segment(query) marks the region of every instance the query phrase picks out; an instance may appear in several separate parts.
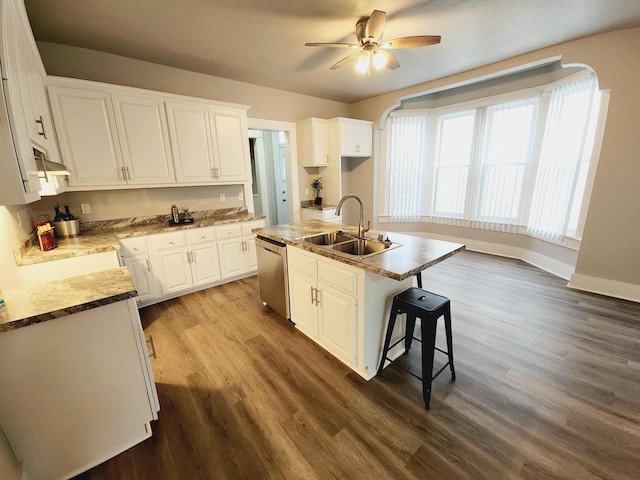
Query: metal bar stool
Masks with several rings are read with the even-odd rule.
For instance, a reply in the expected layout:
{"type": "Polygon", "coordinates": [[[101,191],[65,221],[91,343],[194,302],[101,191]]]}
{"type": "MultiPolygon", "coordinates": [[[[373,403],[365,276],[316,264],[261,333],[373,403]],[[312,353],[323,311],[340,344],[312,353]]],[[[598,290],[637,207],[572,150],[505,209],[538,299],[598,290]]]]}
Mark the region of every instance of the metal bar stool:
{"type": "Polygon", "coordinates": [[[432,380],[436,378],[448,365],[450,368],[452,380],[456,379],[453,357],[450,305],[450,299],[418,288],[412,287],[395,296],[393,301],[381,360],[377,374],[381,374],[386,360],[393,363],[391,359],[387,357],[388,351],[404,340],[406,352],[410,350],[413,338],[422,343],[422,377],[421,377],[400,365],[396,365],[422,381],[425,409],[430,409],[430,404],[432,380]],[[407,319],[405,335],[394,343],[390,345],[397,314],[407,313],[407,319]],[[444,315],[447,346],[447,351],[439,349],[435,345],[437,326],[437,320],[444,315]],[[432,376],[434,355],[436,350],[448,356],[448,361],[436,374],[432,376]],[[416,318],[421,318],[421,338],[414,337],[416,318]]]}

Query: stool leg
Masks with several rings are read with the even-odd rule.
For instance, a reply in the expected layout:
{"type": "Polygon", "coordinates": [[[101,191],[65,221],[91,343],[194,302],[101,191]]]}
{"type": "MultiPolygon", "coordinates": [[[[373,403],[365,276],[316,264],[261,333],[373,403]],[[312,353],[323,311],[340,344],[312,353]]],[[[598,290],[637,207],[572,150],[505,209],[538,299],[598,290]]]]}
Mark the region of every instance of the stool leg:
{"type": "Polygon", "coordinates": [[[378,370],[376,375],[380,375],[382,372],[390,343],[395,324],[396,318],[398,314],[398,310],[397,305],[394,298],[391,309],[388,325],[383,348],[380,362],[378,370]]]}
{"type": "Polygon", "coordinates": [[[417,280],[417,284],[418,288],[422,288],[422,273],[420,272],[418,272],[415,276],[417,280]]]}
{"type": "Polygon", "coordinates": [[[453,354],[452,337],[451,314],[450,309],[450,304],[448,304],[444,315],[447,346],[448,357],[450,368],[452,380],[455,381],[456,377],[455,371],[453,354]]]}
{"type": "Polygon", "coordinates": [[[435,345],[437,326],[437,318],[426,322],[421,317],[422,357],[423,398],[425,403],[425,409],[430,409],[430,403],[433,369],[433,363],[435,351],[435,345]]]}
{"type": "Polygon", "coordinates": [[[415,327],[416,319],[416,315],[412,313],[407,313],[406,321],[405,338],[405,349],[408,354],[409,349],[410,350],[412,343],[415,327]]]}

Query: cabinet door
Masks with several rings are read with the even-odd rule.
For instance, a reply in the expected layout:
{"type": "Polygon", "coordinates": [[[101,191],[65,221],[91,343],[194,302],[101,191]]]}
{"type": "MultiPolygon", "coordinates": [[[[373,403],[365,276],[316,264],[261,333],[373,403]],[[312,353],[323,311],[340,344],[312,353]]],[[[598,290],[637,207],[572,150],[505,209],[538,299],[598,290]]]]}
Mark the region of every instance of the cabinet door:
{"type": "Polygon", "coordinates": [[[319,282],[318,291],[319,341],[323,343],[330,352],[352,363],[356,361],[356,337],[355,332],[357,319],[356,302],[354,298],[331,287],[325,283],[319,282]]]}
{"type": "Polygon", "coordinates": [[[50,100],[62,155],[72,172],[69,181],[70,186],[100,186],[121,185],[126,184],[113,109],[109,93],[58,87],[49,87],[50,100]]]}
{"type": "MultiPolygon", "coordinates": [[[[16,18],[11,4],[6,4],[2,6],[8,16],[3,22],[3,27],[7,27],[4,39],[5,43],[3,54],[2,76],[7,78],[4,82],[7,106],[11,121],[10,125],[14,144],[7,148],[16,151],[19,175],[14,175],[14,180],[23,184],[15,188],[19,198],[24,192],[24,202],[31,202],[39,199],[40,185],[31,145],[32,138],[37,137],[31,92],[29,88],[29,53],[24,42],[24,36],[16,18]]],[[[15,162],[13,155],[5,155],[4,161],[15,162]]],[[[11,169],[15,171],[15,165],[11,165],[11,169]]],[[[15,197],[8,197],[11,202],[15,197]]]]}
{"type": "Polygon", "coordinates": [[[194,285],[199,285],[213,282],[221,279],[220,264],[218,254],[218,248],[216,243],[208,243],[190,248],[191,266],[193,281],[194,285]]]}
{"type": "Polygon", "coordinates": [[[177,183],[191,183],[212,182],[214,178],[214,157],[210,134],[211,127],[208,108],[204,106],[166,102],[166,105],[171,142],[177,183]]]}
{"type": "Polygon", "coordinates": [[[136,185],[148,185],[173,183],[174,179],[169,136],[163,102],[159,100],[119,95],[111,95],[127,182],[136,185]]]}
{"type": "Polygon", "coordinates": [[[341,156],[348,156],[360,157],[364,156],[371,156],[372,152],[372,128],[370,124],[360,124],[343,122],[340,123],[341,139],[341,156]]]}
{"type": "Polygon", "coordinates": [[[244,112],[209,110],[214,134],[213,139],[216,167],[216,181],[250,181],[249,175],[248,130],[246,123],[246,116],[244,112]]]}
{"type": "Polygon", "coordinates": [[[175,249],[159,252],[155,252],[151,257],[154,271],[160,282],[163,294],[167,294],[187,289],[193,285],[190,266],[187,256],[187,249],[175,249]]]}
{"type": "Polygon", "coordinates": [[[134,284],[138,293],[137,302],[143,302],[149,300],[155,297],[153,286],[153,279],[150,262],[146,255],[142,255],[140,256],[124,257],[123,260],[124,265],[128,268],[134,284]]]}
{"type": "Polygon", "coordinates": [[[245,263],[246,271],[253,271],[257,270],[257,261],[256,246],[255,237],[245,237],[244,242],[244,249],[245,263]]]}
{"type": "Polygon", "coordinates": [[[313,159],[313,166],[321,166],[328,165],[329,154],[328,149],[328,127],[326,123],[312,122],[312,137],[313,159]]]}
{"type": "Polygon", "coordinates": [[[291,321],[301,330],[307,335],[314,339],[318,339],[318,313],[314,300],[315,296],[316,280],[295,270],[289,270],[289,285],[291,321]]]}
{"type": "Polygon", "coordinates": [[[245,260],[243,248],[243,240],[240,238],[226,240],[218,242],[218,244],[222,275],[223,278],[227,278],[233,276],[242,274],[246,271],[245,264],[245,260]]]}

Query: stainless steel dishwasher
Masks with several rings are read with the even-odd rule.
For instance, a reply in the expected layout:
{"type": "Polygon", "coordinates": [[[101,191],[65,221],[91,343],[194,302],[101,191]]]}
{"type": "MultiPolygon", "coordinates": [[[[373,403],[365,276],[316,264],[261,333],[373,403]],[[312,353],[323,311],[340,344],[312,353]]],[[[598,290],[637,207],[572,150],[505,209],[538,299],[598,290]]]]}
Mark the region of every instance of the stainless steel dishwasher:
{"type": "Polygon", "coordinates": [[[256,239],[256,245],[258,268],[258,276],[261,300],[286,319],[290,319],[286,245],[282,243],[263,237],[259,236],[256,239]]]}

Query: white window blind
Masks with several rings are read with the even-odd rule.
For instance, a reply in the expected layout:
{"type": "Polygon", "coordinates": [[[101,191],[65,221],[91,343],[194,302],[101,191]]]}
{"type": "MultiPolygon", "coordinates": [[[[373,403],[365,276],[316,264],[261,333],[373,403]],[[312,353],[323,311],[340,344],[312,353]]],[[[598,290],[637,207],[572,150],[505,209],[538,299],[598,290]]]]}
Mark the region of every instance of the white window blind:
{"type": "Polygon", "coordinates": [[[556,88],[550,92],[549,105],[537,174],[535,182],[527,230],[531,235],[554,241],[562,241],[567,234],[575,235],[580,207],[582,201],[593,144],[596,116],[592,110],[596,83],[594,77],[587,77],[556,88]]]}
{"type": "Polygon", "coordinates": [[[435,152],[435,181],[433,207],[433,216],[437,217],[460,218],[465,218],[468,185],[472,157],[476,114],[475,110],[438,116],[438,133],[435,152]]]}
{"type": "Polygon", "coordinates": [[[423,186],[424,181],[423,174],[425,166],[427,153],[427,129],[428,119],[427,115],[418,115],[414,116],[398,116],[390,118],[387,146],[387,183],[388,213],[391,221],[400,222],[415,222],[420,221],[423,186]]]}
{"type": "Polygon", "coordinates": [[[478,164],[477,186],[478,194],[475,211],[471,215],[475,227],[507,230],[520,224],[526,175],[530,161],[538,99],[538,97],[489,106],[484,113],[484,131],[478,164]]]}

